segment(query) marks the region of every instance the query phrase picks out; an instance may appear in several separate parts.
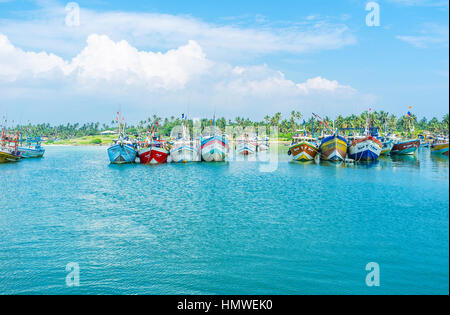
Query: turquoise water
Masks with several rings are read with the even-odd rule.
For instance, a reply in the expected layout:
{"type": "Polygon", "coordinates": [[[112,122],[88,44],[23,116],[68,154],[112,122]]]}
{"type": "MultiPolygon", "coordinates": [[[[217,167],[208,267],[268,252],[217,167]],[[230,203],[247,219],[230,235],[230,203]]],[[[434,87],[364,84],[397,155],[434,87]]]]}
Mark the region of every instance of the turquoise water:
{"type": "Polygon", "coordinates": [[[22,161],[16,164],[0,164],[0,294],[308,294],[449,294],[449,158],[431,157],[427,149],[421,149],[417,157],[382,158],[378,163],[344,167],[330,164],[296,164],[287,162],[287,155],[281,155],[277,171],[269,173],[260,173],[260,163],[247,161],[213,164],[160,165],[156,166],[127,165],[121,166],[109,165],[105,147],[48,147],[44,159],[22,161]],[[380,266],[380,287],[367,287],[365,265],[376,261],[380,266]],[[66,286],[66,265],[72,261],[80,265],[80,287],[66,286]]]}

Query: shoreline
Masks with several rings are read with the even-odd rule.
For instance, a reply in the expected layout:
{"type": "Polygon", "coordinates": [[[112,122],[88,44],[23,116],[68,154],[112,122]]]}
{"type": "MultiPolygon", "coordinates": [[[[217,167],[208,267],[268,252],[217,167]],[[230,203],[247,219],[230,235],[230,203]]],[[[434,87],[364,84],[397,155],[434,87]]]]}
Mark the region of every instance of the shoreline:
{"type": "MultiPolygon", "coordinates": [[[[76,143],[70,144],[64,143],[62,144],[53,143],[49,144],[43,144],[43,146],[48,147],[61,147],[68,146],[66,147],[79,146],[90,146],[107,147],[111,145],[111,143],[92,144],[88,143],[76,143]]],[[[291,143],[291,141],[281,140],[277,141],[269,141],[269,143],[274,144],[283,144],[287,145],[291,143]]],[[[230,141],[230,143],[234,144],[237,142],[235,141],[230,141]]]]}

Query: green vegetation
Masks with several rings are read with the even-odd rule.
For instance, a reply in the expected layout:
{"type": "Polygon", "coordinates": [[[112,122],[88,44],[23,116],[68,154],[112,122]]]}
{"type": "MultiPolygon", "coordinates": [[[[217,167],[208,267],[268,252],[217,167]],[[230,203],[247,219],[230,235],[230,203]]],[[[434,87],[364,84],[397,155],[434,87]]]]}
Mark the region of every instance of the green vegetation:
{"type": "Polygon", "coordinates": [[[98,138],[94,138],[96,139],[93,139],[89,142],[92,144],[102,144],[102,140],[98,138]]]}
{"type": "Polygon", "coordinates": [[[95,145],[108,144],[112,143],[113,140],[117,138],[117,136],[112,135],[105,136],[101,136],[98,135],[94,136],[87,136],[78,138],[74,138],[62,140],[48,140],[45,142],[46,144],[65,145],[95,145]]]}
{"type": "MultiPolygon", "coordinates": [[[[333,123],[335,128],[364,128],[368,117],[370,118],[371,126],[379,128],[383,131],[399,134],[406,135],[412,131],[412,135],[416,135],[425,131],[447,134],[449,129],[449,117],[447,113],[440,121],[437,117],[430,120],[423,118],[419,119],[414,115],[397,117],[384,111],[364,112],[359,115],[352,115],[344,117],[339,115],[333,122],[329,117],[323,117],[323,123],[319,123],[313,116],[306,117],[299,112],[293,110],[288,117],[283,117],[281,113],[277,113],[272,116],[266,115],[262,121],[253,121],[248,118],[237,117],[233,120],[222,117],[216,119],[216,126],[224,132],[226,126],[239,127],[254,127],[256,131],[258,127],[266,127],[267,133],[270,133],[270,126],[277,126],[279,131],[278,139],[290,140],[297,130],[303,129],[310,133],[313,122],[315,134],[332,130],[333,123]]],[[[25,125],[18,125],[12,130],[19,130],[24,134],[40,135],[48,139],[47,144],[85,145],[96,144],[109,144],[118,135],[102,135],[101,132],[108,131],[117,131],[117,123],[113,120],[110,125],[97,123],[82,124],[70,124],[55,126],[49,124],[25,125]]],[[[142,120],[136,125],[127,126],[126,133],[135,136],[144,134],[157,124],[160,135],[168,138],[172,129],[182,124],[182,119],[173,117],[163,118],[153,115],[152,117],[142,120]]],[[[212,125],[212,119],[205,118],[200,120],[201,127],[205,128],[212,125]]],[[[192,120],[186,122],[192,131],[194,124],[192,120]]]]}

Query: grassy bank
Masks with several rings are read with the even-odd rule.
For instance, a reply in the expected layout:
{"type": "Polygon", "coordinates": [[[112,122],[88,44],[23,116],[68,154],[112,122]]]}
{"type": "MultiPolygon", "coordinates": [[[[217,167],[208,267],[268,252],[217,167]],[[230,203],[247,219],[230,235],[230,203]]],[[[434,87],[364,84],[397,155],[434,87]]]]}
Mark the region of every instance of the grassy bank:
{"type": "Polygon", "coordinates": [[[116,135],[97,135],[93,136],[85,136],[83,137],[70,139],[62,140],[51,141],[51,140],[45,142],[46,145],[75,145],[73,146],[80,145],[109,145],[114,139],[118,139],[116,135]]]}
{"type": "MultiPolygon", "coordinates": [[[[106,136],[97,135],[93,136],[85,136],[83,137],[70,139],[53,141],[50,140],[45,142],[45,145],[65,145],[78,146],[101,145],[110,145],[113,141],[113,140],[117,139],[117,135],[110,135],[106,136]]],[[[279,138],[277,142],[282,144],[286,143],[290,143],[289,139],[283,138],[279,138]]],[[[270,140],[273,142],[273,139],[270,140]]]]}

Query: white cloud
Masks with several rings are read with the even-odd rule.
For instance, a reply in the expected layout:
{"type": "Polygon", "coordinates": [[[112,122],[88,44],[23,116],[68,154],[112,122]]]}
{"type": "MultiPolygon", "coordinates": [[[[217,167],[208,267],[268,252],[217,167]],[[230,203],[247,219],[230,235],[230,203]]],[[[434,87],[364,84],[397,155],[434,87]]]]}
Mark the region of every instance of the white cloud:
{"type": "Polygon", "coordinates": [[[42,79],[52,74],[55,80],[62,75],[68,77],[75,78],[78,83],[90,87],[94,84],[117,83],[128,85],[143,85],[148,89],[156,89],[161,88],[169,90],[183,88],[188,81],[194,76],[204,74],[212,64],[206,57],[201,48],[195,41],[191,41],[186,45],[174,50],[170,50],[165,53],[159,53],[140,51],[125,41],[115,42],[106,36],[94,34],[88,37],[86,47],[75,57],[69,62],[53,54],[44,53],[26,52],[19,48],[14,47],[4,35],[0,34],[0,80],[15,81],[21,78],[30,79],[38,77],[42,79]]]}
{"type": "Polygon", "coordinates": [[[87,41],[87,45],[80,54],[75,57],[67,68],[66,73],[72,73],[76,72],[80,79],[89,81],[94,80],[115,81],[122,82],[127,85],[144,85],[149,89],[174,89],[183,88],[192,77],[203,74],[207,71],[211,64],[207,59],[201,48],[195,41],[191,41],[186,45],[179,47],[178,49],[170,50],[165,53],[159,53],[139,51],[124,40],[116,43],[104,35],[90,35],[87,41]]]}
{"type": "Polygon", "coordinates": [[[35,77],[44,73],[47,73],[55,69],[61,70],[65,68],[65,62],[59,57],[53,54],[49,54],[44,52],[34,53],[36,52],[26,52],[19,48],[14,47],[9,41],[7,37],[1,34],[0,35],[0,79],[11,81],[14,81],[24,75],[31,77],[35,77]]]}
{"type": "MultiPolygon", "coordinates": [[[[72,59],[65,59],[52,53],[27,51],[13,45],[5,35],[0,34],[0,80],[0,102],[4,104],[10,100],[17,104],[27,102],[47,104],[43,107],[54,112],[57,108],[66,108],[68,113],[79,107],[80,100],[89,104],[103,104],[104,108],[108,108],[107,104],[123,104],[140,107],[140,111],[145,110],[150,102],[153,111],[160,111],[163,116],[185,111],[186,103],[190,103],[191,110],[204,115],[204,111],[209,112],[212,106],[220,108],[220,112],[235,115],[250,113],[257,117],[264,112],[271,112],[276,105],[276,111],[289,112],[294,104],[301,105],[303,110],[311,111],[318,109],[317,102],[325,106],[328,113],[338,113],[353,112],[366,102],[369,96],[360,94],[353,88],[319,76],[297,83],[286,78],[282,72],[271,69],[267,65],[253,66],[233,66],[229,63],[213,61],[207,57],[202,48],[197,42],[191,41],[177,48],[162,52],[139,50],[125,40],[113,41],[108,36],[93,34],[88,37],[84,48],[72,59]],[[52,104],[52,108],[46,108],[52,104]]],[[[65,112],[59,114],[64,118],[65,112]]]]}
{"type": "Polygon", "coordinates": [[[340,84],[335,80],[331,81],[326,79],[319,76],[319,77],[308,79],[305,83],[297,84],[297,87],[306,93],[313,91],[318,92],[322,91],[333,92],[340,92],[345,93],[352,94],[356,92],[356,90],[349,86],[345,86],[340,84]]]}
{"type": "Polygon", "coordinates": [[[31,12],[29,18],[20,20],[0,19],[0,32],[8,35],[9,38],[22,47],[35,50],[48,50],[67,56],[73,56],[82,46],[86,37],[93,33],[104,34],[115,40],[124,39],[135,46],[144,49],[154,49],[163,50],[182,45],[189,40],[195,40],[203,49],[208,56],[224,60],[248,58],[256,55],[278,53],[300,53],[323,50],[331,50],[354,44],[356,40],[353,34],[345,24],[329,23],[326,18],[310,20],[306,19],[293,23],[273,24],[262,21],[256,25],[247,27],[237,24],[219,24],[209,23],[193,17],[151,13],[115,12],[97,12],[81,8],[80,17],[80,27],[69,27],[64,24],[66,12],[63,7],[49,7],[36,12],[31,12]]]}
{"type": "Polygon", "coordinates": [[[310,94],[338,94],[351,96],[357,91],[349,86],[340,85],[336,80],[331,81],[320,76],[309,79],[302,83],[296,83],[291,80],[285,78],[285,75],[281,72],[270,69],[266,64],[262,66],[242,67],[237,67],[233,68],[229,77],[225,79],[221,79],[215,87],[219,90],[228,90],[241,95],[250,95],[260,97],[265,97],[269,95],[282,97],[283,95],[298,96],[302,96],[310,94]]]}
{"type": "Polygon", "coordinates": [[[396,36],[397,39],[401,40],[410,44],[418,48],[425,48],[439,46],[443,46],[448,47],[449,39],[449,31],[448,26],[444,26],[435,24],[430,24],[430,23],[423,26],[422,30],[416,35],[406,35],[396,36]]]}

